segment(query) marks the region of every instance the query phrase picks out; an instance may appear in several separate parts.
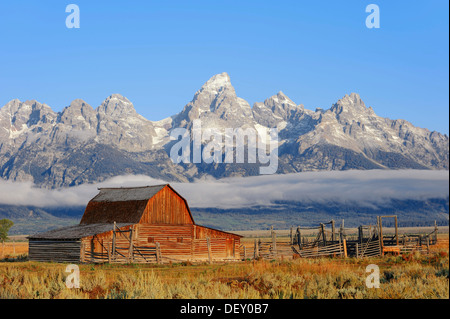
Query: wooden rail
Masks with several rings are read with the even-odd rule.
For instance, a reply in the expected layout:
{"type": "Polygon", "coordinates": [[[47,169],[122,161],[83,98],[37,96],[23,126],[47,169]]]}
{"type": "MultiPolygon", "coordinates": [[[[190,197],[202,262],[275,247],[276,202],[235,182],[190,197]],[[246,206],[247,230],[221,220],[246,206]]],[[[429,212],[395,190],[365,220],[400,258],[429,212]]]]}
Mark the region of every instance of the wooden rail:
{"type": "Polygon", "coordinates": [[[323,257],[330,256],[338,257],[339,256],[344,256],[344,248],[341,242],[337,244],[329,245],[325,246],[321,246],[310,248],[300,250],[296,250],[294,246],[292,246],[295,253],[297,253],[300,257],[305,258],[323,257]]]}
{"type": "MultiPolygon", "coordinates": [[[[319,227],[302,228],[298,226],[295,235],[291,227],[289,239],[277,240],[277,232],[271,227],[270,232],[265,239],[259,239],[239,245],[235,245],[233,240],[232,250],[227,243],[227,239],[207,236],[200,239],[190,239],[185,242],[172,242],[164,241],[164,236],[160,234],[156,235],[149,230],[150,237],[155,241],[153,246],[149,247],[147,242],[138,242],[133,239],[134,229],[124,230],[115,230],[112,242],[99,242],[103,249],[102,253],[92,253],[86,249],[82,249],[82,258],[88,262],[148,262],[155,263],[191,261],[199,261],[211,263],[217,261],[234,261],[248,259],[267,259],[333,257],[349,257],[362,258],[383,256],[385,254],[407,254],[413,252],[430,253],[430,246],[437,243],[437,227],[430,234],[410,235],[399,235],[397,230],[394,235],[382,235],[381,217],[376,225],[358,226],[358,236],[354,238],[346,235],[343,220],[341,226],[337,228],[334,221],[327,223],[321,223],[319,227]],[[308,236],[301,236],[304,230],[314,230],[318,232],[308,236]],[[325,225],[331,225],[331,229],[327,229],[325,225]],[[163,240],[160,245],[159,239],[163,240]],[[191,257],[186,259],[186,255],[191,257]]],[[[396,216],[381,216],[384,218],[396,216]]]]}
{"type": "Polygon", "coordinates": [[[270,233],[270,239],[255,239],[253,246],[249,243],[240,246],[241,259],[257,259],[261,258],[268,259],[291,257],[297,256],[303,258],[325,257],[329,256],[338,257],[351,257],[362,258],[383,256],[385,254],[404,254],[414,252],[426,254],[430,252],[430,246],[434,245],[439,241],[437,236],[438,230],[436,224],[434,230],[428,234],[414,235],[399,235],[398,230],[397,218],[394,214],[393,216],[379,216],[377,219],[377,225],[363,225],[358,228],[358,236],[354,237],[346,236],[343,220],[338,231],[333,220],[328,223],[321,223],[319,227],[297,227],[295,235],[292,226],[290,230],[288,242],[281,242],[276,240],[276,233],[271,226],[270,233]],[[394,218],[396,230],[394,235],[382,235],[382,218],[394,218]],[[304,230],[314,230],[318,232],[308,236],[302,236],[304,230]],[[331,225],[331,230],[325,228],[325,225],[331,225]]]}

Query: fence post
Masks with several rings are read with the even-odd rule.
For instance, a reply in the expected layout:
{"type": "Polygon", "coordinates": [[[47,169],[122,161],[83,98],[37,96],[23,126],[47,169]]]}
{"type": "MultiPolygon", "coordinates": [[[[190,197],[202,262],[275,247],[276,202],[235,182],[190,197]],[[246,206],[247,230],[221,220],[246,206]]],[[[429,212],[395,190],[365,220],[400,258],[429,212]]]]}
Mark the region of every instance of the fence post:
{"type": "Polygon", "coordinates": [[[290,230],[290,245],[293,245],[293,228],[291,225],[290,230]]]}
{"type": "Polygon", "coordinates": [[[343,239],[343,244],[344,254],[344,258],[347,258],[348,254],[347,256],[347,250],[346,239],[343,239]]]}
{"type": "Polygon", "coordinates": [[[248,259],[247,258],[246,253],[246,247],[244,244],[243,248],[244,252],[244,260],[248,259]]]}
{"type": "Polygon", "coordinates": [[[361,245],[363,242],[363,229],[361,225],[358,228],[358,240],[361,245]]]}
{"type": "Polygon", "coordinates": [[[380,243],[379,243],[378,247],[379,245],[379,252],[380,256],[381,256],[385,255],[383,253],[383,249],[380,243]]]}
{"type": "Polygon", "coordinates": [[[395,218],[395,230],[396,244],[398,247],[399,243],[398,230],[398,225],[397,216],[393,217],[395,218]]]}
{"type": "Polygon", "coordinates": [[[132,263],[134,258],[133,257],[133,249],[134,251],[133,244],[133,228],[130,228],[130,235],[129,239],[130,243],[128,254],[128,259],[129,263],[132,263]]]}
{"type": "Polygon", "coordinates": [[[261,239],[258,239],[257,246],[257,255],[258,259],[260,257],[261,243],[261,239]]]}
{"type": "Polygon", "coordinates": [[[276,259],[277,256],[277,252],[276,241],[276,234],[274,230],[273,229],[273,225],[271,230],[272,234],[272,253],[276,259]]]}
{"type": "Polygon", "coordinates": [[[382,224],[382,220],[381,216],[377,216],[377,222],[379,231],[380,249],[380,255],[383,256],[384,256],[384,248],[383,250],[384,244],[383,239],[382,224]]]}
{"type": "Polygon", "coordinates": [[[357,242],[356,245],[356,258],[359,258],[359,247],[358,249],[359,244],[357,242]]]}
{"type": "Polygon", "coordinates": [[[321,223],[320,225],[323,239],[323,243],[325,247],[326,245],[326,235],[324,229],[324,224],[321,223]]]}
{"type": "Polygon", "coordinates": [[[112,248],[112,260],[115,260],[116,241],[116,222],[114,222],[113,231],[112,248]]]}
{"type": "Polygon", "coordinates": [[[207,244],[208,256],[208,262],[210,265],[212,261],[211,250],[210,237],[207,237],[206,240],[207,244]]]}
{"type": "Polygon", "coordinates": [[[437,221],[436,220],[434,221],[435,229],[434,237],[435,241],[434,239],[435,243],[433,244],[436,244],[438,240],[437,232],[438,233],[437,221]]]}
{"type": "Polygon", "coordinates": [[[80,259],[81,263],[84,263],[85,261],[85,242],[82,241],[81,244],[81,248],[80,259]]]}
{"type": "Polygon", "coordinates": [[[158,242],[154,243],[156,244],[156,255],[157,263],[160,264],[161,264],[162,260],[161,262],[161,258],[160,243],[158,242]]]}
{"type": "Polygon", "coordinates": [[[331,240],[334,244],[335,238],[335,222],[332,218],[331,223],[332,229],[331,240]]]}
{"type": "Polygon", "coordinates": [[[339,235],[341,242],[344,238],[344,221],[343,219],[339,230],[339,235]]]}

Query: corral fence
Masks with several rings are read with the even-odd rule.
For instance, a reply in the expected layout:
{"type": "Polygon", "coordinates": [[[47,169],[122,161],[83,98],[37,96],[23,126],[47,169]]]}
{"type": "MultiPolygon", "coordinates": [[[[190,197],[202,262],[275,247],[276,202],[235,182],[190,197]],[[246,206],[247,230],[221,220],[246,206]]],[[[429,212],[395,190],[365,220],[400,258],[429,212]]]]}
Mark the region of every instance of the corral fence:
{"type": "Polygon", "coordinates": [[[96,252],[91,249],[95,246],[90,245],[90,249],[88,249],[86,243],[81,243],[81,258],[82,262],[100,263],[106,262],[111,263],[161,263],[161,257],[160,244],[157,242],[152,245],[141,247],[134,244],[133,239],[133,233],[132,229],[122,230],[114,226],[112,242],[108,246],[108,243],[101,240],[95,235],[93,237],[93,241],[95,241],[102,247],[101,252],[96,252]]]}
{"type": "Polygon", "coordinates": [[[397,216],[392,215],[388,216],[377,216],[377,225],[362,225],[358,227],[356,236],[348,236],[348,229],[344,227],[344,220],[338,229],[336,228],[334,219],[326,223],[321,223],[316,227],[297,227],[295,233],[291,227],[288,241],[278,241],[276,232],[271,226],[269,238],[262,238],[240,245],[241,259],[260,259],[295,258],[336,257],[344,258],[349,257],[361,258],[382,256],[386,254],[402,255],[417,252],[423,254],[430,254],[430,247],[438,242],[437,236],[438,230],[436,223],[433,231],[427,234],[407,234],[399,235],[398,230],[397,216]],[[386,218],[395,218],[395,233],[391,235],[383,234],[382,220],[386,218]]]}

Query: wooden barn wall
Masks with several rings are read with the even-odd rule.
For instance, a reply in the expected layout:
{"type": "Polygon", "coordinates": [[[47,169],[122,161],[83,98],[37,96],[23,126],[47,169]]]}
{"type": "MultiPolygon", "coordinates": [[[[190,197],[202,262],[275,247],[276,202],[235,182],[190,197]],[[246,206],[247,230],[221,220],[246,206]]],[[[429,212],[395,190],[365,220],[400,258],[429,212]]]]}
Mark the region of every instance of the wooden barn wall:
{"type": "Polygon", "coordinates": [[[52,262],[71,263],[78,263],[80,260],[80,254],[81,240],[59,240],[29,239],[29,250],[28,257],[30,261],[52,262]]]}
{"type": "Polygon", "coordinates": [[[149,200],[145,209],[143,216],[141,217],[140,224],[166,224],[175,225],[192,224],[194,223],[191,217],[186,204],[184,200],[177,195],[170,187],[165,187],[149,200]]]}
{"type": "Polygon", "coordinates": [[[140,247],[155,247],[157,241],[160,245],[160,247],[162,258],[167,257],[174,260],[174,262],[179,261],[186,261],[191,259],[192,249],[193,228],[192,225],[149,225],[140,224],[136,226],[136,245],[140,247]]]}
{"type": "MultiPolygon", "coordinates": [[[[108,253],[111,254],[112,253],[111,249],[113,240],[113,230],[106,232],[92,236],[82,238],[81,245],[81,257],[82,261],[87,262],[93,261],[98,262],[108,262],[108,253]]],[[[128,239],[129,233],[122,233],[116,232],[116,240],[115,240],[118,253],[126,254],[129,246],[129,242],[128,239]]],[[[123,230],[128,230],[132,226],[126,226],[119,229],[123,230]]]]}
{"type": "Polygon", "coordinates": [[[207,238],[207,237],[214,238],[229,238],[240,239],[240,236],[230,233],[198,225],[194,225],[194,235],[196,239],[207,238]]]}
{"type": "MultiPolygon", "coordinates": [[[[159,243],[161,252],[162,262],[203,261],[209,261],[207,238],[209,236],[210,243],[211,261],[226,260],[236,260],[240,259],[239,248],[240,243],[239,236],[209,229],[194,225],[161,225],[137,224],[132,226],[133,230],[133,246],[136,248],[133,253],[134,262],[156,262],[156,254],[153,258],[146,255],[144,259],[137,251],[142,251],[143,255],[147,249],[156,249],[156,243],[159,243]],[[202,238],[195,238],[196,233],[202,238]],[[198,231],[198,227],[203,228],[198,231]]],[[[92,252],[96,258],[102,253],[103,258],[97,258],[94,262],[107,262],[108,250],[111,250],[113,233],[110,231],[95,236],[83,238],[83,246],[87,256],[92,256],[92,252]]],[[[121,253],[128,257],[129,241],[129,233],[125,233],[121,234],[117,232],[116,239],[117,252],[121,253]]],[[[119,260],[126,262],[126,259],[122,256],[118,255],[119,260]]],[[[121,228],[124,230],[130,228],[131,226],[121,228]]],[[[84,261],[89,262],[88,257],[84,261]]]]}
{"type": "Polygon", "coordinates": [[[233,258],[239,259],[240,237],[237,235],[205,227],[204,226],[194,225],[194,235],[195,241],[197,245],[194,249],[194,259],[197,258],[201,259],[208,258],[207,243],[206,238],[210,238],[211,252],[212,256],[212,260],[235,259],[233,258]]]}

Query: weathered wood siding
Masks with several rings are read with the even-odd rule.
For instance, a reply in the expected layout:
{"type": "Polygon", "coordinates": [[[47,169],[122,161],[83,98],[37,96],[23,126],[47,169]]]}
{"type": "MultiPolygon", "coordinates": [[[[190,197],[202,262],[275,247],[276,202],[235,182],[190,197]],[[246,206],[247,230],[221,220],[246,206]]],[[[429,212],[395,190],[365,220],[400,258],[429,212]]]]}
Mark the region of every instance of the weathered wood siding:
{"type": "Polygon", "coordinates": [[[192,218],[187,205],[183,198],[174,192],[170,187],[166,186],[148,201],[147,205],[139,223],[142,224],[165,224],[172,225],[195,224],[192,218]]]}
{"type": "Polygon", "coordinates": [[[206,245],[206,238],[210,238],[212,260],[219,260],[240,259],[239,248],[240,250],[240,237],[237,235],[213,229],[198,225],[194,225],[194,239],[197,245],[194,249],[194,258],[199,259],[203,259],[208,258],[208,251],[206,245]]]}
{"type": "MultiPolygon", "coordinates": [[[[92,236],[82,238],[81,245],[81,256],[80,260],[83,262],[109,262],[108,254],[112,254],[113,230],[106,232],[92,236]]],[[[117,256],[120,261],[127,259],[121,255],[128,256],[129,242],[128,238],[130,233],[121,233],[117,231],[115,240],[117,256]]],[[[131,228],[131,226],[121,227],[120,230],[127,230],[131,228]]]]}
{"type": "Polygon", "coordinates": [[[167,261],[170,259],[174,262],[191,260],[193,231],[193,225],[156,225],[140,224],[136,226],[136,245],[140,247],[155,247],[156,243],[159,242],[162,257],[167,261]]]}
{"type": "Polygon", "coordinates": [[[47,240],[43,239],[37,240],[29,239],[29,250],[28,257],[30,261],[52,262],[73,263],[78,263],[80,260],[80,254],[81,240],[47,240]]]}
{"type": "MultiPolygon", "coordinates": [[[[236,260],[240,260],[239,247],[240,243],[239,236],[195,225],[170,225],[136,224],[136,225],[123,227],[121,230],[133,229],[133,233],[132,240],[133,244],[132,255],[129,255],[130,250],[129,233],[122,233],[116,232],[116,257],[115,262],[156,262],[156,243],[159,243],[160,247],[161,258],[160,262],[207,261],[236,260]],[[208,250],[207,239],[209,237],[210,245],[210,250],[208,250]]],[[[108,262],[108,253],[112,253],[113,232],[111,231],[89,237],[83,238],[82,242],[84,262],[108,262]]]]}

